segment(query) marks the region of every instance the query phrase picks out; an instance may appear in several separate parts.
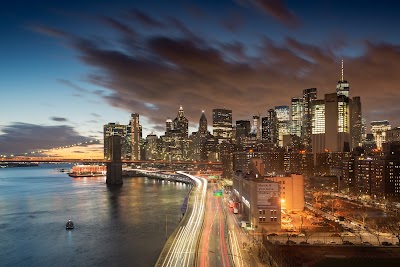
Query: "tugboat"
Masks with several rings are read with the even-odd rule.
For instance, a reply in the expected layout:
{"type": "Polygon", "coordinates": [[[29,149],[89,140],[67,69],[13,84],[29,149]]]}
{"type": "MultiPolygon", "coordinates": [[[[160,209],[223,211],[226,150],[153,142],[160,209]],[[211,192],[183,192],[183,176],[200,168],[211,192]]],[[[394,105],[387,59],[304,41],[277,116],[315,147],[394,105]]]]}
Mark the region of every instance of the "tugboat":
{"type": "Polygon", "coordinates": [[[72,229],[74,229],[74,225],[72,221],[71,220],[67,220],[69,221],[66,223],[66,228],[67,230],[72,229]]]}

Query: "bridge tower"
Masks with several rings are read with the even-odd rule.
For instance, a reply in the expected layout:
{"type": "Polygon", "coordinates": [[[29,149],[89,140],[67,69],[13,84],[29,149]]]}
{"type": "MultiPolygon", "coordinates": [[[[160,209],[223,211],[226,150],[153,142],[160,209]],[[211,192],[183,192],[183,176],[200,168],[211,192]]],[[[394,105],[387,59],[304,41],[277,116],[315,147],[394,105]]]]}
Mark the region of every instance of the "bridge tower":
{"type": "Polygon", "coordinates": [[[110,160],[112,162],[107,162],[107,170],[106,183],[109,185],[122,185],[123,183],[122,176],[122,172],[121,149],[121,137],[117,135],[111,135],[110,137],[109,135],[108,147],[107,160],[110,160]]]}

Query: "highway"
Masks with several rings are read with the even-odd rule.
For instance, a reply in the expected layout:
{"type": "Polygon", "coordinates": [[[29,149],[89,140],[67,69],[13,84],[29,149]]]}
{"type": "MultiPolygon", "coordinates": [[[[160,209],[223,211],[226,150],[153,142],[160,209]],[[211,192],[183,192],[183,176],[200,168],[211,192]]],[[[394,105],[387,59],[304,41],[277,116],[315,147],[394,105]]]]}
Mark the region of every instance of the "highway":
{"type": "Polygon", "coordinates": [[[199,252],[199,266],[204,267],[208,266],[223,267],[227,267],[232,266],[229,257],[228,249],[226,244],[227,238],[227,230],[225,221],[226,217],[225,211],[222,206],[221,197],[213,195],[215,191],[219,190],[216,184],[209,184],[208,188],[207,201],[203,231],[201,238],[199,252]]]}
{"type": "Polygon", "coordinates": [[[200,235],[203,224],[205,208],[205,204],[207,189],[207,180],[203,178],[199,178],[182,172],[176,172],[186,176],[195,181],[196,184],[191,193],[189,203],[191,207],[184,219],[178,227],[177,231],[170,239],[170,244],[167,243],[155,266],[177,267],[194,266],[197,261],[197,254],[200,235]]]}

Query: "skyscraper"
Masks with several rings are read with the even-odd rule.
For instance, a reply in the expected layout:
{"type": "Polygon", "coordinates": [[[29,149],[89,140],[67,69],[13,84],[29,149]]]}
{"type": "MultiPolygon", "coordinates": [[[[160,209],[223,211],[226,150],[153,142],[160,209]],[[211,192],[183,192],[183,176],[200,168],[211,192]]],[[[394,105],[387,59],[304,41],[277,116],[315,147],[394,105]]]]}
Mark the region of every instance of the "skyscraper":
{"type": "Polygon", "coordinates": [[[253,118],[252,134],[254,134],[255,135],[257,140],[260,140],[261,139],[261,135],[260,120],[260,116],[258,115],[254,115],[253,118]]]}
{"type": "Polygon", "coordinates": [[[250,121],[248,120],[238,120],[240,121],[236,121],[236,139],[237,143],[242,143],[239,141],[241,141],[240,139],[244,138],[249,136],[250,130],[250,121]]]}
{"type": "Polygon", "coordinates": [[[266,141],[275,145],[279,144],[278,143],[278,134],[277,117],[276,113],[274,109],[269,109],[268,111],[268,115],[266,120],[265,127],[263,130],[263,132],[265,132],[266,141]]]}
{"type": "Polygon", "coordinates": [[[232,110],[222,109],[213,109],[213,136],[218,139],[219,144],[223,141],[227,141],[231,139],[232,137],[232,110]]]}
{"type": "Polygon", "coordinates": [[[297,98],[292,98],[291,103],[291,128],[290,133],[299,137],[301,137],[302,120],[303,116],[303,107],[304,109],[303,102],[303,98],[301,98],[295,97],[297,98]]]}
{"type": "Polygon", "coordinates": [[[188,138],[188,120],[184,115],[184,111],[182,106],[180,106],[177,117],[175,118],[173,122],[174,130],[179,134],[181,138],[188,138]]]}
{"type": "Polygon", "coordinates": [[[130,124],[129,122],[131,133],[131,145],[132,149],[131,158],[133,160],[139,160],[141,159],[140,154],[141,131],[141,127],[139,123],[139,114],[135,113],[131,114],[130,124]]]}
{"type": "Polygon", "coordinates": [[[325,148],[331,152],[346,152],[350,151],[350,125],[349,102],[349,98],[344,95],[338,95],[335,93],[330,94],[325,94],[325,148]]]}
{"type": "Polygon", "coordinates": [[[343,63],[343,59],[342,61],[341,74],[341,78],[338,82],[336,88],[336,92],[338,96],[341,95],[345,95],[343,96],[349,97],[349,83],[345,80],[344,79],[344,75],[343,70],[344,72],[343,63]]]}
{"type": "Polygon", "coordinates": [[[198,132],[203,135],[207,134],[207,120],[204,113],[204,109],[202,112],[202,114],[199,121],[199,127],[198,132]]]}
{"type": "Polygon", "coordinates": [[[302,131],[302,135],[303,143],[306,149],[306,150],[311,152],[311,145],[312,123],[312,101],[317,99],[317,90],[318,89],[314,88],[303,89],[303,110],[302,131]]]}
{"type": "Polygon", "coordinates": [[[320,153],[325,151],[325,100],[323,99],[321,100],[314,100],[312,103],[312,150],[313,154],[320,153]]]}
{"type": "Polygon", "coordinates": [[[276,106],[275,109],[277,121],[278,133],[278,145],[283,148],[283,139],[284,135],[289,135],[290,133],[290,122],[289,107],[287,106],[276,106]]]}
{"type": "Polygon", "coordinates": [[[386,142],[386,132],[391,129],[391,126],[388,120],[384,120],[380,121],[371,121],[371,133],[373,134],[375,142],[376,142],[377,149],[382,149],[382,143],[386,142]]]}
{"type": "Polygon", "coordinates": [[[127,159],[131,157],[131,143],[130,136],[131,134],[130,129],[130,125],[123,125],[116,123],[109,123],[103,126],[104,142],[104,158],[107,159],[109,155],[109,153],[108,149],[110,145],[109,143],[111,139],[110,138],[115,135],[122,137],[120,138],[121,156],[123,158],[127,158],[127,159]]]}
{"type": "Polygon", "coordinates": [[[350,108],[351,116],[350,123],[351,145],[352,150],[356,147],[361,147],[362,145],[362,126],[363,128],[362,119],[362,115],[361,100],[359,96],[357,96],[352,98],[352,100],[350,108]]]}

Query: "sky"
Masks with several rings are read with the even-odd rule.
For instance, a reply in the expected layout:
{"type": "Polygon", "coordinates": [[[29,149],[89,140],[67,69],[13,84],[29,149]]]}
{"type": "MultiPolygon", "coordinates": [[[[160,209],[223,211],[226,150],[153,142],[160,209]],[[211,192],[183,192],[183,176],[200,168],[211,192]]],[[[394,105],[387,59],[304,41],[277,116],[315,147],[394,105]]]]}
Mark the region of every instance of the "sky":
{"type": "MultiPolygon", "coordinates": [[[[319,100],[327,93],[333,93],[341,74],[341,60],[344,60],[344,77],[350,84],[350,96],[361,96],[363,117],[367,119],[367,129],[373,120],[389,120],[393,128],[400,125],[400,89],[400,38],[398,32],[400,17],[396,15],[400,7],[399,1],[319,0],[298,1],[294,0],[142,1],[96,0],[74,1],[25,1],[17,0],[4,2],[0,11],[0,32],[2,36],[0,48],[0,107],[0,155],[25,153],[99,139],[102,143],[103,125],[112,122],[128,124],[131,113],[139,113],[144,137],[152,132],[160,136],[165,130],[165,119],[176,117],[181,104],[190,124],[190,130],[195,132],[203,109],[211,131],[212,108],[225,108],[233,110],[233,120],[249,120],[256,114],[266,115],[268,109],[283,105],[290,105],[291,97],[300,97],[304,88],[317,87],[319,100]]],[[[83,152],[86,145],[76,149],[76,153],[83,152]]]]}

